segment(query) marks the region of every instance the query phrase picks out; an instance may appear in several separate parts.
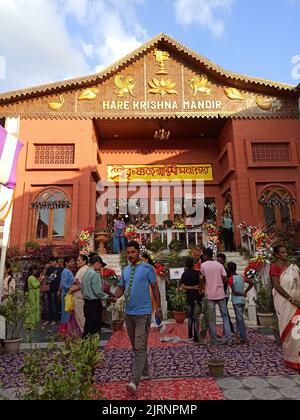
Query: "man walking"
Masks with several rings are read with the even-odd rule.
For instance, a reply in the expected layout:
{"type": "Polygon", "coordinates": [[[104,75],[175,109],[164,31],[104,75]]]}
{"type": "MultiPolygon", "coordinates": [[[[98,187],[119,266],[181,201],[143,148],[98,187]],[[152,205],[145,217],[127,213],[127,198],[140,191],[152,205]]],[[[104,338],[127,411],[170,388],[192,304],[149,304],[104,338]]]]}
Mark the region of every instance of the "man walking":
{"type": "Polygon", "coordinates": [[[227,280],[227,274],[224,267],[218,262],[213,260],[213,253],[212,249],[208,248],[204,250],[204,257],[206,261],[201,265],[201,271],[205,285],[205,295],[207,296],[208,302],[209,327],[212,344],[225,344],[232,345],[233,343],[225,297],[224,284],[227,280]],[[220,339],[217,337],[216,324],[216,315],[215,306],[218,305],[220,310],[223,321],[223,325],[225,340],[220,339]]]}
{"type": "Polygon", "coordinates": [[[154,269],[150,264],[140,261],[140,253],[139,244],[134,241],[130,241],[127,246],[127,258],[130,264],[123,270],[118,289],[115,293],[116,298],[120,298],[125,292],[125,300],[126,304],[125,311],[126,315],[125,318],[127,331],[134,353],[134,359],[130,381],[127,386],[127,390],[132,394],[136,394],[140,380],[149,376],[149,372],[147,354],[147,345],[151,322],[151,314],[152,310],[149,286],[150,285],[157,305],[156,316],[162,321],[162,313],[158,288],[156,286],[156,274],[154,269]]]}

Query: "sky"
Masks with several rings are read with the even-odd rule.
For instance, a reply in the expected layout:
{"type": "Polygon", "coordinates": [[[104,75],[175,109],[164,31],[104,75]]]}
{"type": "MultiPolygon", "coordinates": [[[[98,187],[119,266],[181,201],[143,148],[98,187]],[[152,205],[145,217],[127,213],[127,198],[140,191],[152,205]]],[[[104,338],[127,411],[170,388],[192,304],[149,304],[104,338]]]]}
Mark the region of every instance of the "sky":
{"type": "Polygon", "coordinates": [[[0,93],[13,90],[95,73],[105,68],[158,34],[163,32],[227,70],[248,75],[296,85],[300,83],[300,0],[106,0],[0,0],[0,93]]]}

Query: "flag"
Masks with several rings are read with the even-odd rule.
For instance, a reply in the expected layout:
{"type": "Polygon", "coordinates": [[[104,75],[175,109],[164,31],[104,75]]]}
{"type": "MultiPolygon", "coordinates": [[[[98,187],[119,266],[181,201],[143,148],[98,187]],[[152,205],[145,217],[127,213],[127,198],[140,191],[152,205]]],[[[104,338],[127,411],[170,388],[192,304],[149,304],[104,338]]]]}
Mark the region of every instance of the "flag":
{"type": "Polygon", "coordinates": [[[4,221],[8,215],[11,209],[13,203],[14,195],[14,189],[8,188],[7,187],[0,184],[0,222],[4,221]]]}
{"type": "Polygon", "coordinates": [[[16,137],[9,133],[0,125],[0,222],[4,221],[8,215],[12,207],[14,196],[14,190],[16,183],[16,173],[18,156],[21,149],[23,145],[16,137]]]}
{"type": "Polygon", "coordinates": [[[16,173],[18,156],[21,149],[23,145],[16,137],[9,133],[0,125],[0,184],[1,184],[10,189],[14,189],[16,184],[16,173]]]}

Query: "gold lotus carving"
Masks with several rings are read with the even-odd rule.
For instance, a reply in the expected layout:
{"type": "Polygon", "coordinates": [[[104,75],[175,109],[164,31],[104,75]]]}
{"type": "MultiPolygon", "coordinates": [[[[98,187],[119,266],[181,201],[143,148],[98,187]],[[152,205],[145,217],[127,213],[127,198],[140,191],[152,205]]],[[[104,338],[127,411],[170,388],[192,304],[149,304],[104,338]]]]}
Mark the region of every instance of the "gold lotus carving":
{"type": "Polygon", "coordinates": [[[134,96],[134,92],[133,91],[135,87],[135,82],[133,77],[131,76],[126,77],[123,81],[123,76],[119,75],[117,75],[114,80],[116,87],[115,93],[120,97],[124,97],[126,93],[128,93],[132,96],[134,96]]]}
{"type": "Polygon", "coordinates": [[[159,80],[155,78],[152,78],[152,81],[149,81],[148,83],[151,89],[150,89],[148,93],[155,94],[161,94],[163,98],[164,94],[174,94],[178,95],[178,92],[174,89],[176,85],[176,83],[171,82],[171,79],[163,80],[165,79],[159,80]]]}
{"type": "Polygon", "coordinates": [[[99,94],[99,89],[95,87],[93,88],[88,88],[83,91],[82,92],[79,96],[78,100],[85,100],[90,101],[96,99],[98,94],[99,94]]]}
{"type": "Polygon", "coordinates": [[[196,76],[189,80],[189,84],[193,91],[194,96],[196,96],[198,92],[199,92],[205,95],[210,95],[213,89],[211,84],[208,80],[206,75],[201,75],[200,77],[196,76]]]}
{"type": "Polygon", "coordinates": [[[267,98],[259,96],[256,97],[256,102],[259,108],[266,111],[271,110],[277,111],[280,110],[282,105],[281,104],[280,100],[276,98],[267,98]]]}
{"type": "Polygon", "coordinates": [[[51,110],[56,111],[62,108],[65,102],[64,95],[59,95],[61,96],[59,98],[60,102],[50,102],[49,101],[48,106],[51,110]]]}
{"type": "Polygon", "coordinates": [[[225,95],[230,99],[233,100],[244,100],[244,97],[238,89],[229,87],[225,87],[224,90],[225,95]]]}
{"type": "Polygon", "coordinates": [[[169,56],[170,57],[168,52],[159,50],[155,50],[154,53],[154,55],[156,59],[156,61],[159,65],[159,71],[155,74],[160,75],[166,75],[168,74],[165,66],[165,62],[169,60],[169,56]]]}

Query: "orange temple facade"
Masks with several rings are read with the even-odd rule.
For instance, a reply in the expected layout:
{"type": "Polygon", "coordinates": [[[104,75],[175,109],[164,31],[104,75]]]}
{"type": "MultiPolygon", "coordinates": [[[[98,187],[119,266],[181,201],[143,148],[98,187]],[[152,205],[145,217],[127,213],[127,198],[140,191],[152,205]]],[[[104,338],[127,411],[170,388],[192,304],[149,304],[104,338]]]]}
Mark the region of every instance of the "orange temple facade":
{"type": "MultiPolygon", "coordinates": [[[[251,224],[282,227],[291,221],[300,220],[300,157],[299,88],[293,86],[228,72],[169,37],[161,34],[115,64],[95,75],[7,93],[0,95],[0,120],[3,125],[13,118],[18,118],[18,137],[25,143],[19,158],[10,245],[24,248],[24,243],[32,241],[42,244],[69,245],[87,225],[106,226],[106,217],[96,218],[99,181],[110,181],[116,185],[117,193],[123,188],[119,183],[121,174],[134,175],[145,182],[178,179],[204,180],[206,203],[214,203],[219,212],[215,219],[218,224],[225,205],[230,204],[235,225],[243,221],[251,224]]],[[[162,214],[148,216],[148,222],[154,225],[161,223],[163,219],[174,219],[174,206],[165,209],[163,201],[156,197],[162,214]]],[[[239,231],[235,230],[236,243],[239,243],[239,231]]],[[[214,217],[207,212],[205,218],[214,217]]]]}

